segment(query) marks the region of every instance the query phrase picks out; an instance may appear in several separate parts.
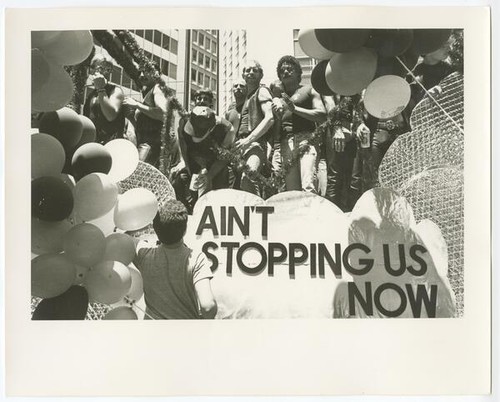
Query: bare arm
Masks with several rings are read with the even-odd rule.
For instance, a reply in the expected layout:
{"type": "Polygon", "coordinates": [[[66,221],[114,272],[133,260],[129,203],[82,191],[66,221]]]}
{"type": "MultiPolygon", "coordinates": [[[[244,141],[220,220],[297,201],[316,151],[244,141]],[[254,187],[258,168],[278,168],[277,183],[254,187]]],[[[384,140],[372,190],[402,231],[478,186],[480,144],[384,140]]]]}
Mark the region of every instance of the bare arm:
{"type": "Polygon", "coordinates": [[[149,117],[155,120],[162,121],[164,120],[164,116],[166,112],[167,106],[167,101],[165,96],[163,92],[156,84],[153,91],[154,102],[156,106],[149,106],[143,103],[134,100],[130,98],[125,100],[125,104],[134,108],[149,117]]]}
{"type": "Polygon", "coordinates": [[[116,87],[113,92],[108,98],[108,96],[105,91],[101,90],[98,93],[98,101],[103,115],[108,121],[112,121],[116,119],[121,109],[123,103],[124,97],[122,90],[120,88],[116,87]]]}
{"type": "Polygon", "coordinates": [[[326,111],[320,96],[315,90],[311,89],[312,105],[312,109],[307,109],[294,105],[290,98],[286,97],[285,101],[291,111],[301,117],[314,122],[319,123],[326,121],[326,111]]]}
{"type": "Polygon", "coordinates": [[[195,290],[198,300],[200,311],[203,318],[208,319],[212,319],[216,316],[217,310],[217,304],[214,297],[212,292],[209,278],[205,278],[198,281],[194,284],[195,290]]]}

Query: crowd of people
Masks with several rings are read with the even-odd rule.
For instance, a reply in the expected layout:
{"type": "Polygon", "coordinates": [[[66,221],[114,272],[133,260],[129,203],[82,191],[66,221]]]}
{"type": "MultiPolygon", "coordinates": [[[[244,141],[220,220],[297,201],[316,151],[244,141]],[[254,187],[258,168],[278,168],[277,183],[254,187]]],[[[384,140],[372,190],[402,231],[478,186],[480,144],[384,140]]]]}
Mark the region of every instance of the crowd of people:
{"type": "MultiPolygon", "coordinates": [[[[152,223],[160,244],[138,243],[135,264],[143,276],[147,307],[146,318],[164,319],[213,318],[217,315],[217,304],[210,286],[212,273],[205,255],[186,246],[183,241],[188,217],[199,197],[211,190],[227,188],[239,189],[266,198],[277,192],[294,190],[316,193],[327,198],[344,211],[350,211],[362,193],[378,184],[378,168],[388,148],[400,134],[411,130],[409,118],[412,109],[428,90],[433,90],[435,96],[439,96],[439,82],[454,70],[446,60],[447,44],[438,54],[425,56],[413,70],[412,97],[407,109],[389,119],[376,119],[364,110],[362,94],[353,96],[321,95],[310,86],[302,83],[302,70],[299,61],[291,56],[282,56],[277,63],[278,80],[268,86],[261,84],[265,72],[257,60],[246,61],[241,78],[232,85],[233,105],[220,117],[214,111],[214,94],[209,91],[197,91],[192,108],[179,119],[175,145],[172,149],[170,175],[177,199],[162,206],[152,223]]],[[[83,112],[96,124],[96,141],[102,144],[116,138],[127,138],[137,144],[140,160],[158,167],[161,155],[161,138],[168,102],[162,83],[142,75],[142,102],[125,97],[121,88],[107,82],[106,77],[111,73],[112,63],[99,54],[92,60],[90,75],[93,87],[87,98],[83,112]]]]}
{"type": "MultiPolygon", "coordinates": [[[[234,101],[223,116],[217,116],[214,110],[214,93],[203,90],[195,93],[191,110],[182,116],[176,129],[177,137],[170,160],[175,161],[170,170],[170,178],[177,197],[191,213],[198,198],[210,190],[232,188],[252,193],[265,198],[282,191],[298,190],[315,193],[327,198],[344,211],[350,211],[362,193],[378,184],[378,168],[387,149],[400,134],[411,130],[409,119],[412,108],[425,94],[421,88],[430,89],[453,70],[446,60],[449,44],[422,59],[414,69],[411,101],[405,110],[390,119],[378,119],[368,114],[363,106],[363,96],[321,95],[310,86],[302,83],[302,67],[294,56],[282,56],[277,63],[278,80],[267,86],[261,83],[265,72],[257,60],[248,60],[243,69],[242,78],[233,83],[232,90],[234,101]]],[[[93,88],[87,98],[83,112],[96,124],[97,141],[103,144],[115,138],[128,138],[137,144],[140,160],[159,167],[161,134],[167,107],[167,98],[159,82],[141,75],[143,101],[125,97],[121,87],[108,83],[105,78],[111,72],[112,62],[97,54],[92,61],[90,74],[93,88]]]]}

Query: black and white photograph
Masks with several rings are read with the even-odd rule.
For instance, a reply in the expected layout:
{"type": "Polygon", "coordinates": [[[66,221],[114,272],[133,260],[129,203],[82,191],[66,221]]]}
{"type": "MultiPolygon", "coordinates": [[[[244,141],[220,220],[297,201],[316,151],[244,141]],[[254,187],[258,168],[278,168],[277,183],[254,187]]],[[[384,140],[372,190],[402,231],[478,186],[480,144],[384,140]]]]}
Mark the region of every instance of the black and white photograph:
{"type": "MultiPolygon", "coordinates": [[[[105,11],[97,24],[28,22],[23,25],[26,73],[29,113],[17,114],[18,124],[29,128],[29,145],[18,148],[31,176],[22,180],[31,210],[22,212],[26,242],[15,245],[29,265],[22,277],[9,272],[23,290],[17,297],[24,327],[47,331],[127,328],[156,336],[168,331],[186,340],[195,331],[211,339],[220,332],[230,337],[229,320],[242,331],[272,331],[271,327],[304,328],[304,339],[317,324],[348,341],[350,330],[399,328],[448,328],[432,342],[445,343],[451,327],[487,325],[489,306],[489,228],[467,223],[489,212],[489,200],[481,196],[472,214],[466,201],[490,186],[486,159],[474,167],[470,158],[489,158],[489,131],[470,128],[482,116],[469,105],[490,105],[484,86],[470,91],[480,68],[489,64],[488,51],[475,46],[487,30],[476,28],[488,19],[486,10],[477,8],[466,23],[457,10],[437,23],[424,23],[406,10],[390,9],[406,16],[400,24],[378,20],[355,22],[356,8],[310,8],[316,18],[305,18],[293,9],[270,10],[262,22],[234,23],[248,9],[208,10],[205,24],[194,23],[203,9],[159,9],[148,22],[146,10],[101,24],[105,11]],[[345,13],[346,19],[320,17],[324,10],[345,13]],[[161,12],[179,17],[158,21],[161,12]],[[482,151],[469,149],[473,137],[482,151]]],[[[376,386],[330,384],[321,379],[328,394],[379,391],[376,386]]],[[[489,365],[484,359],[489,342],[485,342],[468,368],[487,373],[489,365]]],[[[183,381],[167,390],[160,384],[153,395],[190,395],[183,381]]],[[[206,394],[227,394],[226,388],[198,386],[206,394]]],[[[471,381],[470,389],[483,390],[487,380],[471,381]]],[[[380,391],[390,394],[401,387],[381,386],[380,391]]],[[[45,9],[44,14],[64,15],[64,11],[45,9]]],[[[69,384],[60,392],[75,395],[69,384]]],[[[424,393],[442,389],[429,384],[424,393]]],[[[279,384],[272,392],[288,394],[279,384]]],[[[241,394],[253,394],[252,389],[243,387],[241,394]]],[[[93,15],[86,9],[81,21],[93,15]]],[[[455,339],[441,353],[448,354],[455,339]]],[[[313,380],[302,388],[310,392],[313,380]]],[[[448,15],[443,7],[436,15],[448,15]]],[[[490,339],[485,332],[476,338],[490,339]]]]}

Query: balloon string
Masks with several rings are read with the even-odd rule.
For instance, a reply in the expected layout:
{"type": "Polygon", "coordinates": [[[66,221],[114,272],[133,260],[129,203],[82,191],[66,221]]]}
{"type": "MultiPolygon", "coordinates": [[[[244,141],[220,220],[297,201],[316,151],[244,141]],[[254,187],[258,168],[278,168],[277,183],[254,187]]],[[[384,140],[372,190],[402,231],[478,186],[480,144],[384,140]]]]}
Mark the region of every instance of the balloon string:
{"type": "Polygon", "coordinates": [[[132,300],[127,296],[125,296],[124,300],[132,306],[136,306],[134,307],[138,309],[138,310],[142,312],[150,319],[154,320],[155,319],[144,310],[138,306],[134,300],[132,300]]]}
{"type": "Polygon", "coordinates": [[[397,55],[396,58],[404,68],[407,72],[414,80],[424,91],[428,97],[432,100],[445,115],[458,129],[464,136],[465,134],[463,128],[454,120],[438,102],[423,85],[416,77],[413,73],[404,63],[397,55]]]}

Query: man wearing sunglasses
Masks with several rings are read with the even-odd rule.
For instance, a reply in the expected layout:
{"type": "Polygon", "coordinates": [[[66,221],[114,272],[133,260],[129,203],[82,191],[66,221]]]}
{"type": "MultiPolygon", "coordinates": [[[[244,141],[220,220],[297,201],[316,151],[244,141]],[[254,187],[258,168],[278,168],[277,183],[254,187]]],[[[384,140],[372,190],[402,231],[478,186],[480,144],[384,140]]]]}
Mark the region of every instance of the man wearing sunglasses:
{"type": "Polygon", "coordinates": [[[267,144],[274,121],[272,109],[272,98],[269,89],[262,85],[263,71],[260,63],[254,60],[248,61],[243,69],[243,78],[246,84],[247,93],[241,111],[235,146],[238,151],[243,155],[247,168],[242,174],[240,188],[244,191],[259,195],[260,192],[259,183],[256,177],[260,172],[267,157],[267,144]]]}

